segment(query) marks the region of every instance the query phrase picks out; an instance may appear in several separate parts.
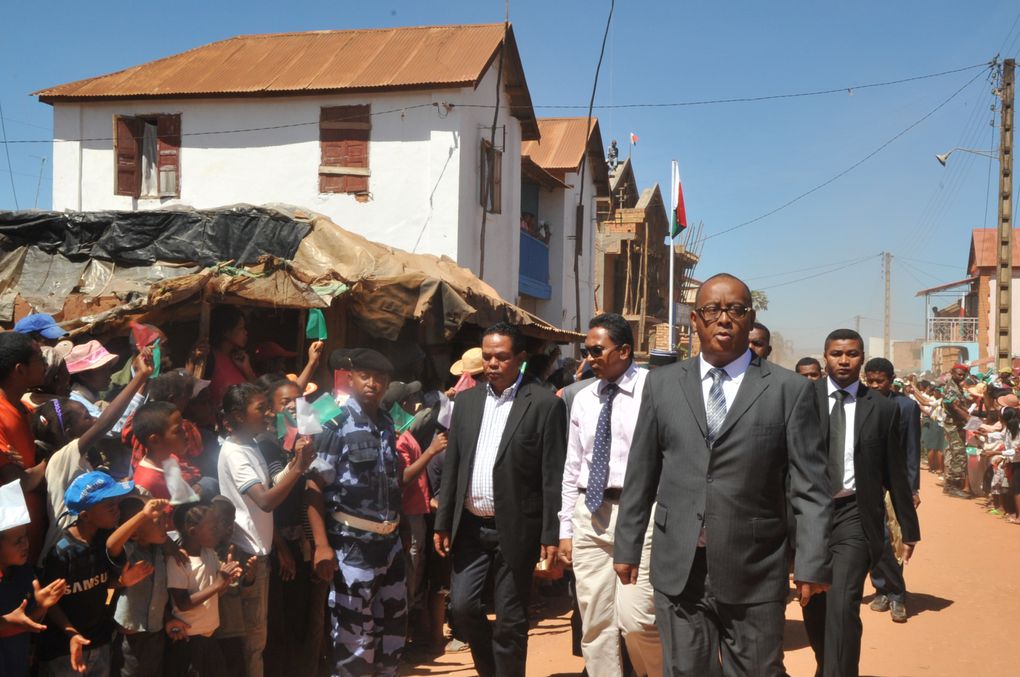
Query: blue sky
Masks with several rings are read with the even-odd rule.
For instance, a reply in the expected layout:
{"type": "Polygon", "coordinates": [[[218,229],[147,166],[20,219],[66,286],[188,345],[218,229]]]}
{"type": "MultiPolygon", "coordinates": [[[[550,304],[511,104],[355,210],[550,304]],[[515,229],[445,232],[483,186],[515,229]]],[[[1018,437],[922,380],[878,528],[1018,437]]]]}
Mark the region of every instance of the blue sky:
{"type": "MultiPolygon", "coordinates": [[[[989,160],[958,152],[943,169],[932,156],[955,146],[987,149],[998,143],[989,124],[993,99],[987,79],[976,69],[899,85],[814,97],[687,107],[598,109],[604,140],[641,137],[632,154],[641,187],[660,181],[667,196],[670,159],[680,162],[689,219],[703,222],[709,235],[760,216],[849,168],[964,88],[935,113],[849,173],[769,218],[706,241],[697,277],[728,269],[769,294],[771,308],[760,318],[793,342],[799,352],[818,352],[825,333],[862,315],[862,333],[880,336],[883,296],[880,251],[893,252],[893,334],[896,339],[915,338],[922,332],[923,305],[913,295],[920,288],[964,278],[970,228],[995,225],[996,204],[989,188],[989,160]]],[[[849,87],[950,70],[1020,53],[1020,9],[1014,0],[826,3],[707,3],[619,0],[610,34],[595,103],[605,106],[749,97],[849,87]]],[[[180,2],[174,6],[141,4],[64,3],[18,3],[5,9],[6,33],[0,45],[0,97],[8,139],[49,139],[52,110],[27,94],[43,87],[108,72],[238,34],[344,28],[502,21],[505,3],[499,0],[331,2],[180,2]]],[[[600,0],[516,1],[509,8],[538,115],[583,115],[583,110],[542,107],[587,104],[609,2],[600,0]]],[[[37,204],[47,209],[50,197],[50,147],[46,144],[10,144],[11,174],[0,148],[0,209],[13,209],[12,177],[20,208],[33,207],[42,157],[47,160],[37,204]]]]}

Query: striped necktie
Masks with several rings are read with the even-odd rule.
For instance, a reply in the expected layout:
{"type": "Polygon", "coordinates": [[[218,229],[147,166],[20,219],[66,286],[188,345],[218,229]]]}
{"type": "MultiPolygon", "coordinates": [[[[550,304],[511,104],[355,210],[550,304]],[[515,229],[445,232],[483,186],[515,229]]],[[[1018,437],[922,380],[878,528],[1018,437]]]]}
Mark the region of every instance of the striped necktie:
{"type": "Polygon", "coordinates": [[[712,382],[706,409],[708,432],[708,441],[710,445],[714,442],[724,422],[727,411],[727,407],[722,385],[723,381],[727,376],[726,372],[720,368],[712,368],[709,372],[712,382]]]}

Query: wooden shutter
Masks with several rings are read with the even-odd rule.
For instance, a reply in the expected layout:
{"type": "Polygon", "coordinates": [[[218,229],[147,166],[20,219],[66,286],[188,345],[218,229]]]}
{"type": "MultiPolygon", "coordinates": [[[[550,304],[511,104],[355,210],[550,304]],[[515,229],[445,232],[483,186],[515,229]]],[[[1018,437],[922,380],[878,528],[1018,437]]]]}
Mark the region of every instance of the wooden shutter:
{"type": "Polygon", "coordinates": [[[491,197],[491,213],[501,214],[502,180],[502,151],[494,149],[490,149],[492,156],[492,170],[491,197]]]}
{"type": "Polygon", "coordinates": [[[369,141],[371,128],[370,105],[323,107],[320,114],[320,136],[321,158],[319,170],[319,188],[321,193],[344,193],[367,194],[369,186],[369,141]]]}
{"type": "Polygon", "coordinates": [[[502,165],[502,152],[495,149],[488,141],[483,139],[481,144],[480,165],[480,204],[490,213],[501,213],[502,165]]]}
{"type": "Polygon", "coordinates": [[[178,113],[173,115],[160,115],[157,119],[157,154],[156,165],[158,176],[158,191],[160,197],[180,197],[180,157],[181,135],[181,117],[178,113]]]}
{"type": "Polygon", "coordinates": [[[140,160],[140,151],[143,121],[137,118],[122,116],[114,116],[114,131],[115,183],[114,191],[115,195],[139,197],[141,181],[140,160]]]}

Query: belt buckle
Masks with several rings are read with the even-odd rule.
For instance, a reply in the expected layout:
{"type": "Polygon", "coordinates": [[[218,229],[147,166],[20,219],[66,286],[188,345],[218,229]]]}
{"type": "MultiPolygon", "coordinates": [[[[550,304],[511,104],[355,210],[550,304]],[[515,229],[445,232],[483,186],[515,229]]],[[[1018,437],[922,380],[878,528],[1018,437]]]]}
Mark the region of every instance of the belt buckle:
{"type": "Polygon", "coordinates": [[[397,522],[388,520],[384,520],[386,521],[381,522],[382,528],[380,532],[383,535],[388,535],[394,532],[397,526],[397,522]]]}

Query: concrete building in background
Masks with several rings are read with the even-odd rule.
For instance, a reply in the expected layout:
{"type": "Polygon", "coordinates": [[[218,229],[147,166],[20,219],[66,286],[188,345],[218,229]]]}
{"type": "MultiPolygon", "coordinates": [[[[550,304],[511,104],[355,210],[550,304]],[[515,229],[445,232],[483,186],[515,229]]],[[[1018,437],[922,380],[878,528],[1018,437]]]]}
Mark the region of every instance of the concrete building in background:
{"type": "MultiPolygon", "coordinates": [[[[40,90],[39,99],[53,106],[53,210],[146,210],[185,205],[203,209],[239,203],[288,203],[324,214],[342,227],[381,243],[413,252],[446,256],[477,273],[482,268],[481,225],[485,209],[486,228],[483,278],[510,302],[519,299],[522,143],[539,141],[540,135],[512,28],[504,35],[503,24],[292,33],[235,37],[113,73],[40,90]],[[496,102],[499,106],[494,143],[490,143],[496,102]]],[[[569,222],[572,168],[557,176],[565,194],[548,200],[548,219],[561,229],[569,222]]],[[[572,284],[559,264],[566,241],[548,245],[556,262],[552,283],[565,302],[573,296],[558,291],[572,284]]],[[[536,312],[555,325],[568,325],[574,309],[533,304],[536,312]]],[[[583,300],[591,305],[590,285],[583,300]]]]}

